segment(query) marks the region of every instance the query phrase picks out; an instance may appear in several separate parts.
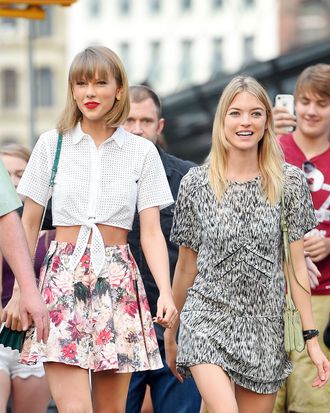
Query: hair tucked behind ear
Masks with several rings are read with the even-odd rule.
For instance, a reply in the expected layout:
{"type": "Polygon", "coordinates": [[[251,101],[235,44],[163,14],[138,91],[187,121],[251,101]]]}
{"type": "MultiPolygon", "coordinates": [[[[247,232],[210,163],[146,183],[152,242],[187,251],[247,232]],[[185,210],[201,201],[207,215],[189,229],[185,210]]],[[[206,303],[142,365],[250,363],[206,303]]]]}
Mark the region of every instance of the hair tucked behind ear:
{"type": "Polygon", "coordinates": [[[212,144],[208,160],[209,166],[209,178],[211,186],[218,200],[220,201],[229,183],[226,178],[228,150],[231,147],[225,135],[224,128],[224,120],[229,106],[237,94],[244,91],[248,92],[255,96],[266,108],[267,118],[267,127],[261,140],[258,147],[258,156],[259,168],[261,173],[262,187],[266,198],[273,205],[279,200],[283,185],[283,165],[284,161],[282,152],[275,135],[274,131],[272,111],[272,104],[264,88],[252,77],[243,75],[236,77],[227,85],[222,94],[218,104],[213,124],[212,139],[212,144]]]}

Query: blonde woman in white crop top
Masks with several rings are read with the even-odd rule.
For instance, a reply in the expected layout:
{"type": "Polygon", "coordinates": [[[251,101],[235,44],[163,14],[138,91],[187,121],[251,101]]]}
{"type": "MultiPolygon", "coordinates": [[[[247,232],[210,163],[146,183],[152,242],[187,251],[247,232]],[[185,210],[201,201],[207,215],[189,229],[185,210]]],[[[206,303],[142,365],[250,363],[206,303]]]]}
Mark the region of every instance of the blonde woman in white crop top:
{"type": "Polygon", "coordinates": [[[64,135],[52,200],[53,224],[56,228],[56,240],[52,243],[44,261],[40,276],[40,291],[49,309],[50,331],[47,343],[38,343],[33,329],[28,331],[21,356],[23,363],[43,362],[51,391],[59,412],[74,411],[88,412],[111,411],[124,412],[128,386],[132,372],[160,368],[162,364],[147,300],[138,269],[127,244],[127,233],[131,228],[136,207],[140,214],[141,240],[146,258],[160,291],[156,321],[164,327],[172,327],[177,317],[170,286],[168,256],[159,221],[159,209],[170,205],[173,201],[162,164],[155,146],[150,142],[127,132],[119,125],[124,122],[129,111],[128,86],[126,75],[120,59],[110,50],[104,47],[89,47],[75,57],[70,69],[66,107],[57,128],[42,134],[36,145],[17,191],[27,196],[22,219],[31,253],[36,242],[43,209],[47,202],[48,186],[55,154],[59,130],[64,135]],[[91,371],[92,397],[89,386],[89,370],[91,371]]]}

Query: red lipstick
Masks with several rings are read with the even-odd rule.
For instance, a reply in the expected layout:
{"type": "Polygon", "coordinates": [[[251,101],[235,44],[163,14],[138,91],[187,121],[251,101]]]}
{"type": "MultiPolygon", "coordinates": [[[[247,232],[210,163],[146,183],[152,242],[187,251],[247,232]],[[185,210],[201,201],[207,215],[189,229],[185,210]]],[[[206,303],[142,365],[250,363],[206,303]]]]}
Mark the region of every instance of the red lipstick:
{"type": "Polygon", "coordinates": [[[89,101],[91,102],[86,102],[84,105],[85,107],[89,109],[93,109],[97,107],[100,104],[97,102],[89,101]]]}

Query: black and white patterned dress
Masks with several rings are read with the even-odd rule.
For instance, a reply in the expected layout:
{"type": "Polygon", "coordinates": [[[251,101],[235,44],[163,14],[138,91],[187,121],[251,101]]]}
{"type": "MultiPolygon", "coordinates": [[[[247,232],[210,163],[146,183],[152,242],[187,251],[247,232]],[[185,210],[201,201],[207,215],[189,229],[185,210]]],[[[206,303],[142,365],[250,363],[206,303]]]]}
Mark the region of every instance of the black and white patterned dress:
{"type": "MultiPolygon", "coordinates": [[[[177,360],[178,370],[184,375],[189,375],[189,367],[200,363],[209,363],[221,366],[236,383],[257,393],[272,393],[277,391],[286,377],[290,374],[292,368],[284,348],[283,308],[284,304],[284,276],[282,268],[282,236],[280,227],[281,203],[273,206],[264,198],[259,177],[246,182],[230,182],[222,200],[218,202],[209,184],[207,164],[190,170],[182,180],[177,202],[171,236],[172,242],[189,247],[198,252],[197,265],[198,271],[193,285],[188,291],[187,299],[180,316],[179,350],[177,360]]],[[[317,224],[307,183],[299,168],[285,164],[284,192],[290,242],[300,239],[317,224]]]]}

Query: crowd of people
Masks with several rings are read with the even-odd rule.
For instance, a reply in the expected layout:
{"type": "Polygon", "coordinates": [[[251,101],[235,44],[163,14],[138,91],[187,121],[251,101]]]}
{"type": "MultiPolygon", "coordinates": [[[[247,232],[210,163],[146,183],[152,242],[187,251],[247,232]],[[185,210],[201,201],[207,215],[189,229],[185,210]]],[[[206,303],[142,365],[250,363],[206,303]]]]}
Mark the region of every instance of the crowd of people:
{"type": "Polygon", "coordinates": [[[330,65],[320,64],[306,68],[298,78],[295,90],[295,117],[284,108],[273,108],[267,92],[255,78],[244,75],[234,77],[222,92],[214,118],[210,153],[201,167],[172,156],[162,147],[163,118],[159,96],[147,86],[129,86],[125,70],[118,56],[106,47],[92,46],[77,54],[70,67],[65,108],[56,128],[40,135],[31,155],[21,146],[9,145],[0,149],[0,224],[2,319],[7,328],[27,331],[21,352],[0,345],[0,385],[5,391],[0,393],[0,413],[4,413],[11,393],[13,412],[26,413],[26,403],[31,397],[31,412],[44,412],[51,396],[59,412],[184,413],[327,413],[329,404],[330,351],[322,338],[330,317],[330,210],[328,177],[330,173],[330,65]],[[305,339],[305,351],[287,354],[284,347],[285,266],[283,262],[283,236],[280,223],[286,217],[291,254],[296,277],[290,279],[294,304],[300,313],[305,339]],[[21,221],[16,210],[22,206],[15,189],[24,203],[21,221]],[[287,134],[287,126],[296,128],[287,134]]]}

